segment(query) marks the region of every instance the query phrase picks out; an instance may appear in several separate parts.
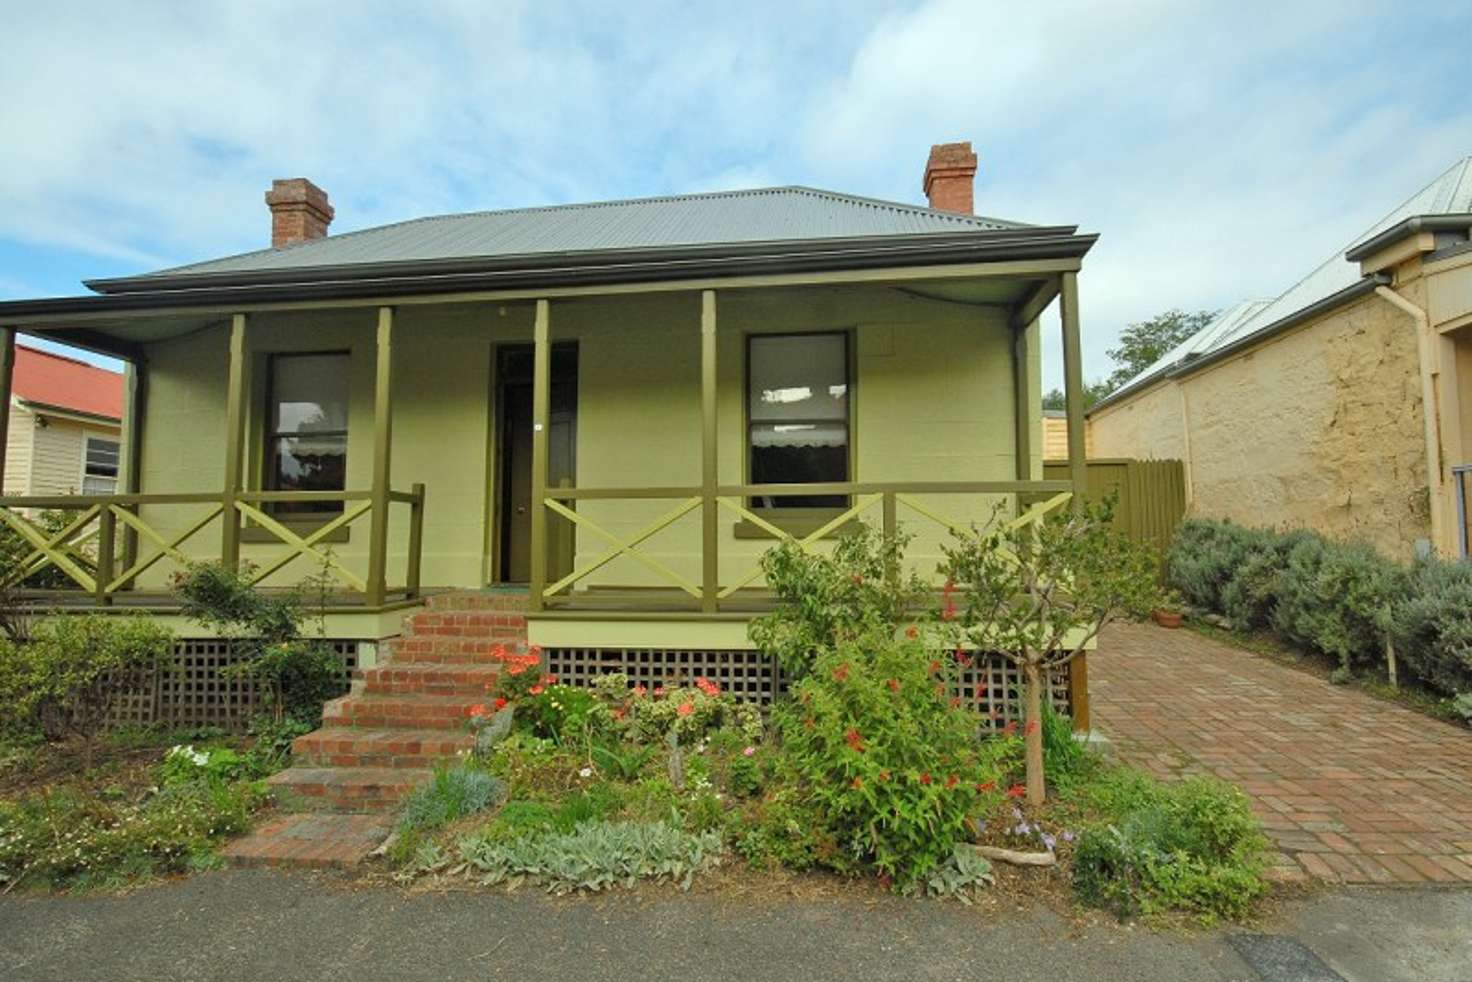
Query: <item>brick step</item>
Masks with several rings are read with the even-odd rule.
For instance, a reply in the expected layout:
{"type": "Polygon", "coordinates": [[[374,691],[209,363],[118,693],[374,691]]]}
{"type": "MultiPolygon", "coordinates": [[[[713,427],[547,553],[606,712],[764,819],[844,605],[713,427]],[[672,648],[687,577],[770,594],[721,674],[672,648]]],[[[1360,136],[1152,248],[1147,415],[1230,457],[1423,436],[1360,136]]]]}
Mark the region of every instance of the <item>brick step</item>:
{"type": "Polygon", "coordinates": [[[449,636],[405,637],[391,639],[384,644],[389,663],[444,663],[493,665],[499,663],[495,655],[499,650],[521,652],[526,650],[525,636],[521,635],[515,639],[466,638],[449,636]]]}
{"type": "Polygon", "coordinates": [[[392,817],[382,813],[366,814],[343,814],[308,812],[282,815],[269,820],[248,835],[226,844],[220,853],[230,864],[237,867],[272,866],[306,868],[353,867],[384,841],[392,827],[392,817]]]}
{"type": "Polygon", "coordinates": [[[396,694],[353,693],[324,704],[323,727],[358,727],[374,729],[457,729],[465,726],[470,706],[485,700],[483,692],[474,695],[396,694]]]}
{"type": "Polygon", "coordinates": [[[332,727],[328,726],[298,738],[293,743],[292,752],[294,765],[313,767],[360,767],[422,769],[439,761],[455,757],[459,751],[471,749],[475,741],[470,732],[458,733],[441,729],[370,729],[359,727],[332,727]]]}
{"type": "Polygon", "coordinates": [[[527,593],[523,591],[499,591],[460,591],[447,593],[431,594],[425,599],[429,610],[442,611],[496,610],[501,611],[525,611],[527,604],[527,593]]]}
{"type": "Polygon", "coordinates": [[[469,637],[520,636],[525,634],[526,622],[525,616],[519,613],[502,611],[429,611],[412,614],[403,619],[403,632],[405,636],[447,635],[469,637]]]}
{"type": "Polygon", "coordinates": [[[266,782],[275,790],[293,794],[326,808],[344,811],[379,811],[393,808],[414,788],[429,781],[432,776],[431,768],[337,767],[316,767],[294,766],[269,777],[266,782]]]}
{"type": "Polygon", "coordinates": [[[498,677],[501,667],[497,664],[463,664],[439,662],[416,662],[402,663],[391,661],[385,664],[359,671],[355,679],[354,692],[367,695],[420,693],[438,695],[460,695],[482,700],[488,688],[498,677]]]}

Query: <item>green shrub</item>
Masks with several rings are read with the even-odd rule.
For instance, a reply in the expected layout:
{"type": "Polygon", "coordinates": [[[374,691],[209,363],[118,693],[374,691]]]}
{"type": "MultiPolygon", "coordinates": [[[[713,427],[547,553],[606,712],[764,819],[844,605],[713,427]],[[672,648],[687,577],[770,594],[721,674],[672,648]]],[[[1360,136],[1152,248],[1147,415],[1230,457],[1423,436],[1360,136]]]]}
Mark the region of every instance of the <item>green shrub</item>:
{"type": "Polygon", "coordinates": [[[28,795],[16,801],[0,801],[0,882],[73,888],[116,884],[142,877],[190,870],[215,863],[215,846],[226,837],[246,831],[250,814],[262,801],[261,791],[250,783],[196,782],[166,789],[140,803],[121,803],[71,787],[28,795]]]}
{"type": "Polygon", "coordinates": [[[773,708],[782,748],[778,771],[787,784],[799,789],[822,835],[838,842],[844,855],[838,868],[868,864],[890,877],[902,891],[923,883],[934,867],[948,858],[984,793],[980,787],[1001,781],[1001,770],[991,753],[1020,741],[1005,737],[979,744],[977,716],[950,696],[952,659],[933,660],[919,640],[901,640],[869,646],[851,643],[817,657],[810,672],[792,688],[790,701],[773,708]]]}
{"type": "Polygon", "coordinates": [[[1472,690],[1472,563],[1460,562],[1423,561],[1415,565],[1406,576],[1405,597],[1392,608],[1388,619],[1389,631],[1399,657],[1410,672],[1446,694],[1472,690]]]}
{"type": "Polygon", "coordinates": [[[252,759],[226,747],[209,748],[196,750],[193,745],[176,745],[167,752],[159,769],[160,783],[167,788],[176,789],[201,784],[225,784],[257,775],[252,773],[252,759]]]}
{"type": "Polygon", "coordinates": [[[181,614],[231,639],[234,649],[245,657],[225,670],[229,674],[253,678],[265,687],[267,704],[277,724],[291,717],[310,723],[313,728],[320,723],[322,703],[342,693],[346,686],[342,661],[319,636],[326,630],[319,624],[316,638],[307,636],[301,592],[266,593],[250,583],[250,569],[235,570],[220,564],[195,564],[175,578],[173,589],[181,604],[181,614]]]}
{"type": "Polygon", "coordinates": [[[36,724],[52,741],[74,734],[85,742],[84,766],[90,767],[94,742],[119,697],[145,689],[172,650],[173,635],[146,617],[60,616],[40,623],[27,642],[0,641],[0,713],[6,718],[2,729],[23,729],[36,724]]]}
{"type": "Polygon", "coordinates": [[[631,887],[640,879],[669,880],[688,888],[695,874],[718,861],[722,848],[718,832],[691,833],[664,823],[604,822],[591,821],[580,824],[569,833],[553,832],[513,839],[479,835],[466,838],[457,845],[458,861],[486,884],[532,882],[544,884],[550,892],[599,891],[620,885],[631,887]]]}
{"type": "Polygon", "coordinates": [[[1292,533],[1281,535],[1265,530],[1247,530],[1241,541],[1240,563],[1230,572],[1220,591],[1221,611],[1236,628],[1243,630],[1262,630],[1270,627],[1283,586],[1283,581],[1294,546],[1304,537],[1313,538],[1311,533],[1292,533]]]}
{"type": "Polygon", "coordinates": [[[505,786],[497,777],[478,769],[458,764],[437,766],[432,782],[414,790],[405,801],[400,826],[401,831],[435,829],[490,807],[505,796],[505,786]]]}
{"type": "Polygon", "coordinates": [[[1121,916],[1187,912],[1207,919],[1244,916],[1266,889],[1261,873],[1264,839],[1245,796],[1237,787],[1214,779],[1193,778],[1166,785],[1138,772],[1121,768],[1104,776],[1088,795],[1103,818],[1085,828],[1077,840],[1074,861],[1074,884],[1084,901],[1111,909],[1121,916]]]}
{"type": "Polygon", "coordinates": [[[841,641],[863,636],[892,637],[927,591],[916,578],[886,577],[886,571],[902,568],[901,557],[906,540],[902,537],[885,538],[861,523],[841,537],[830,556],[810,553],[787,541],[767,551],[760,560],[767,582],[778,603],[774,612],[751,622],[749,633],[754,643],[778,662],[789,679],[798,680],[807,673],[816,652],[829,649],[841,641]]]}
{"type": "Polygon", "coordinates": [[[1088,763],[1087,749],[1075,738],[1071,720],[1054,709],[1049,699],[1042,702],[1042,735],[1044,768],[1047,781],[1050,786],[1065,790],[1088,763]]]}
{"type": "Polygon", "coordinates": [[[1181,524],[1166,554],[1166,576],[1169,583],[1183,594],[1190,603],[1201,608],[1214,611],[1224,611],[1223,592],[1248,555],[1260,547],[1264,533],[1226,522],[1197,519],[1189,519],[1181,524]]]}
{"type": "Polygon", "coordinates": [[[784,788],[760,802],[743,828],[734,835],[735,850],[753,867],[759,869],[783,868],[798,871],[822,867],[842,873],[853,872],[858,865],[828,829],[813,805],[805,801],[794,789],[784,788]]]}
{"type": "Polygon", "coordinates": [[[1332,542],[1312,533],[1298,533],[1293,539],[1279,586],[1271,625],[1287,639],[1335,657],[1346,671],[1362,668],[1381,659],[1389,609],[1399,601],[1403,575],[1397,567],[1364,544],[1332,542]]]}

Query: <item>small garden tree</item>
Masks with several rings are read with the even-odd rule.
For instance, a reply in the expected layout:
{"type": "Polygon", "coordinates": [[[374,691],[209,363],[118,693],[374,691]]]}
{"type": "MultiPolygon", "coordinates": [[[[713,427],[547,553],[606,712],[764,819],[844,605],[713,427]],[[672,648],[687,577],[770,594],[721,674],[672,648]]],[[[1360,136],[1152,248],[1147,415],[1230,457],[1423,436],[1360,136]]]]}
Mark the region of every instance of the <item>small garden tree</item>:
{"type": "Polygon", "coordinates": [[[1024,678],[1027,796],[1030,803],[1041,803],[1046,797],[1043,761],[1042,696],[1045,677],[1080,655],[1110,622],[1122,616],[1145,616],[1160,600],[1158,555],[1112,528],[1110,505],[1101,504],[1053,515],[1037,524],[996,523],[977,537],[961,537],[958,545],[946,548],[947,597],[940,618],[957,643],[1004,655],[1018,666],[1024,678]]]}
{"type": "Polygon", "coordinates": [[[321,638],[306,637],[300,592],[268,593],[255,589],[246,574],[217,564],[197,564],[176,579],[175,591],[180,600],[183,614],[231,639],[237,653],[245,655],[232,670],[262,683],[267,689],[267,701],[277,725],[294,716],[309,730],[320,722],[321,704],[342,688],[342,663],[321,638]]]}

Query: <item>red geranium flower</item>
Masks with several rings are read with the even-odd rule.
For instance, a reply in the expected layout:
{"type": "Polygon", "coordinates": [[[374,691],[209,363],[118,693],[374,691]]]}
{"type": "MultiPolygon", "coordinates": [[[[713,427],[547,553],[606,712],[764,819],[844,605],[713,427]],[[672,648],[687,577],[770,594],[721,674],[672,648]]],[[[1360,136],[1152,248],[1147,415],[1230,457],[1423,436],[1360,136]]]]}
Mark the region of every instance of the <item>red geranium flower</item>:
{"type": "Polygon", "coordinates": [[[544,691],[544,687],[540,684],[532,686],[528,691],[532,695],[540,695],[544,691]]]}
{"type": "Polygon", "coordinates": [[[1026,789],[1024,785],[1020,784],[1015,784],[1006,790],[1005,795],[1011,798],[1020,798],[1026,795],[1026,789]]]}
{"type": "Polygon", "coordinates": [[[642,684],[636,684],[632,690],[634,697],[642,697],[647,694],[647,688],[642,684]]]}
{"type": "Polygon", "coordinates": [[[486,708],[484,704],[476,704],[469,707],[468,712],[468,716],[477,717],[486,715],[486,708]]]}
{"type": "Polygon", "coordinates": [[[676,711],[678,715],[682,717],[691,715],[694,710],[693,704],[688,701],[682,703],[678,706],[676,711]]]}
{"type": "Polygon", "coordinates": [[[505,708],[508,703],[507,699],[503,697],[497,697],[493,704],[495,710],[499,711],[505,708]]]}

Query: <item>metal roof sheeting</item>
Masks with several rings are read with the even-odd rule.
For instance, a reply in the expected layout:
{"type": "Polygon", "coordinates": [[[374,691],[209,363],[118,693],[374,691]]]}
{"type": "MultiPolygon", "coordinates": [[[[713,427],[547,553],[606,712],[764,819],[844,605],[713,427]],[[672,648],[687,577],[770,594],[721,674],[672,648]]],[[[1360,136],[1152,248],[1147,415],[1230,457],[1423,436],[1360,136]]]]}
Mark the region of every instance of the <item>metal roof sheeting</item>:
{"type": "Polygon", "coordinates": [[[838,239],[873,236],[914,235],[1027,228],[1019,223],[793,186],[773,188],[457,214],[424,218],[332,236],[279,249],[270,249],[162,270],[132,279],[199,274],[293,270],[361,264],[423,261],[739,243],[838,239]]]}
{"type": "Polygon", "coordinates": [[[1112,403],[1173,370],[1232,345],[1240,344],[1254,335],[1268,333],[1274,325],[1358,283],[1362,277],[1358,263],[1348,261],[1344,256],[1359,244],[1414,216],[1472,213],[1472,156],[1461,160],[1353,240],[1301,280],[1272,300],[1243,301],[1223,312],[1198,333],[1158,360],[1093,408],[1112,403]]]}

